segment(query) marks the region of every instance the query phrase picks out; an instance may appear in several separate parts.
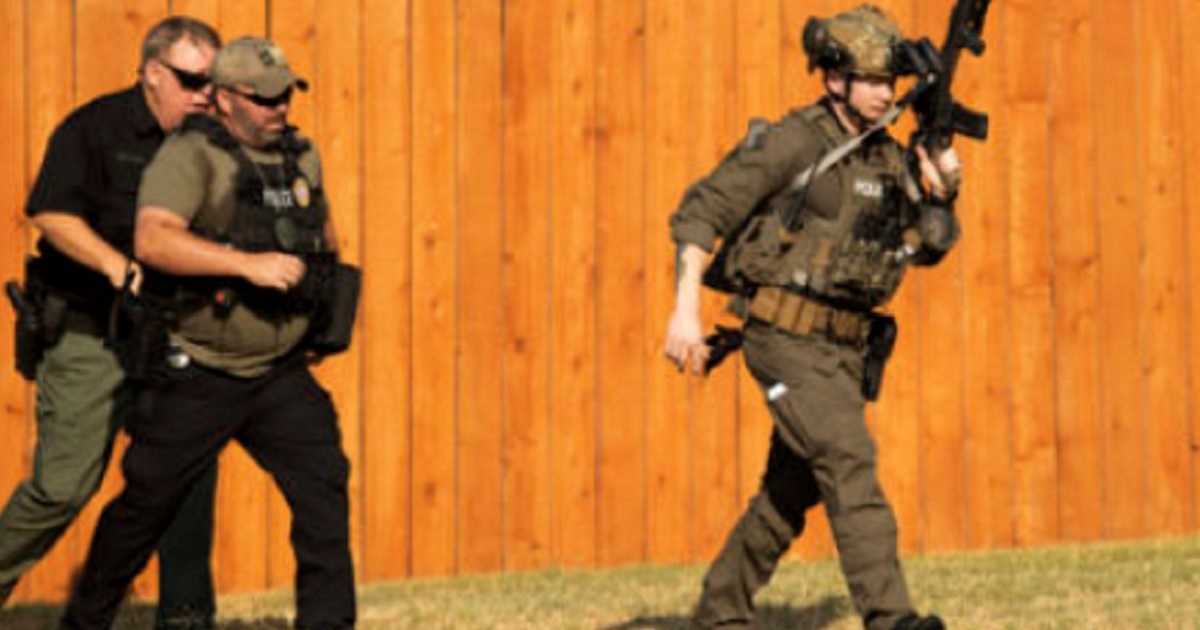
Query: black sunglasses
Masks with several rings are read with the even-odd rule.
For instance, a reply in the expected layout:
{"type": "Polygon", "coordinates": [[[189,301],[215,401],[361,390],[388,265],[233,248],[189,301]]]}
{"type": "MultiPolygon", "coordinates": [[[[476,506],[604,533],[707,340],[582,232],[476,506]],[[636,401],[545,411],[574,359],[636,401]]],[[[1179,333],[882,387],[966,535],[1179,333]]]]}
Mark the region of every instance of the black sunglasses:
{"type": "Polygon", "coordinates": [[[289,87],[285,91],[278,95],[273,97],[267,97],[226,87],[229,92],[236,94],[250,101],[260,107],[272,109],[285,104],[290,104],[293,94],[293,88],[289,87]]]}
{"type": "Polygon", "coordinates": [[[157,59],[158,63],[171,71],[181,86],[186,90],[194,92],[198,92],[203,90],[209,86],[211,82],[211,78],[206,74],[187,71],[174,66],[161,59],[157,59]]]}

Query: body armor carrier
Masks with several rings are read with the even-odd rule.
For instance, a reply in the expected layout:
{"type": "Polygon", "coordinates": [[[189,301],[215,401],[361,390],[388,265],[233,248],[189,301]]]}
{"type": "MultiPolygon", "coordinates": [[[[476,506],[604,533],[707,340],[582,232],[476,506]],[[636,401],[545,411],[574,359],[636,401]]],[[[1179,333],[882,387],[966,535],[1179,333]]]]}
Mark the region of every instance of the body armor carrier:
{"type": "Polygon", "coordinates": [[[310,142],[296,136],[294,128],[288,128],[277,145],[284,158],[281,165],[255,163],[235,139],[215,120],[206,116],[192,116],[185,121],[184,130],[195,130],[204,134],[210,143],[228,152],[238,165],[235,183],[236,206],[232,216],[198,217],[192,229],[205,238],[227,244],[247,253],[282,252],[302,257],[306,265],[306,273],[300,284],[285,294],[254,286],[245,281],[224,278],[198,281],[194,287],[191,282],[184,282],[185,292],[215,306],[218,314],[226,313],[237,303],[242,303],[261,315],[282,315],[312,312],[330,291],[336,258],[325,241],[325,228],[328,212],[327,202],[322,188],[314,185],[298,166],[298,158],[310,149],[310,142]]]}
{"type": "MultiPolygon", "coordinates": [[[[869,143],[817,179],[838,177],[841,195],[835,212],[822,212],[807,202],[808,186],[786,188],[766,198],[737,233],[728,252],[722,252],[712,266],[730,282],[715,287],[746,294],[761,286],[784,287],[829,303],[856,310],[870,310],[885,304],[899,287],[915,239],[916,205],[907,197],[909,178],[900,146],[890,141],[869,143]]],[[[798,114],[823,141],[822,153],[837,146],[836,121],[824,106],[811,106],[798,114]]]]}

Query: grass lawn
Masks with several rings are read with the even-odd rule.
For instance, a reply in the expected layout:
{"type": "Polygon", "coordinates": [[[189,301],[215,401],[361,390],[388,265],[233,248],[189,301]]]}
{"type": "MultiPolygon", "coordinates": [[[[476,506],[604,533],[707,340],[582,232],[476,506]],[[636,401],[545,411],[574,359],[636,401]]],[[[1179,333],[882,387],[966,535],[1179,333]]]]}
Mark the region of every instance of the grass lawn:
{"type": "MultiPolygon", "coordinates": [[[[1103,628],[1200,629],[1200,537],[1166,541],[1028,550],[935,555],[905,560],[906,574],[919,607],[938,611],[954,629],[1103,628]]],[[[360,587],[360,630],[405,629],[482,630],[552,629],[625,630],[683,630],[705,567],[647,566],[603,571],[556,571],[447,579],[423,579],[360,587]]],[[[860,629],[835,562],[785,562],[770,586],[759,595],[760,616],[757,628],[777,630],[860,629]]],[[[293,609],[290,592],[224,596],[220,602],[220,627],[224,630],[285,629],[293,609]]],[[[0,614],[0,629],[17,630],[52,628],[60,609],[48,606],[14,606],[0,614]]],[[[153,608],[143,604],[126,605],[117,629],[151,629],[153,608]]]]}

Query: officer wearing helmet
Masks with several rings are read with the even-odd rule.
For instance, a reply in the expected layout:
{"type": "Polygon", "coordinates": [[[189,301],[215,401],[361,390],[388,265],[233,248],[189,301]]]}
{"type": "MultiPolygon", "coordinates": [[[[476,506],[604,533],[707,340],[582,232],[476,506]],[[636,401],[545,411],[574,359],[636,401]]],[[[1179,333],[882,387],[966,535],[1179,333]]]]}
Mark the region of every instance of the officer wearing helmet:
{"type": "Polygon", "coordinates": [[[820,68],[825,94],[816,104],[794,110],[775,123],[753,122],[746,138],[710,174],[689,189],[671,219],[672,238],[678,244],[676,306],[668,322],[664,353],[679,369],[700,373],[709,357],[700,317],[701,285],[733,293],[730,310],[742,319],[746,365],[761,387],[774,422],[767,464],[759,489],[710,568],[692,619],[697,628],[743,628],[753,620],[753,595],[766,584],[790,544],[804,530],[806,510],[824,503],[850,594],[867,630],[938,630],[945,626],[936,616],[920,616],[913,607],[897,555],[897,522],[877,480],[875,445],[865,425],[865,403],[877,396],[878,376],[896,327],[884,309],[910,265],[926,266],[938,263],[958,239],[959,225],[951,208],[962,172],[952,148],[931,157],[922,147],[914,147],[919,174],[909,169],[905,150],[885,129],[894,116],[897,45],[904,40],[896,24],[879,8],[865,5],[829,18],[809,20],[802,35],[811,70],[820,68]],[[718,240],[723,244],[717,257],[709,259],[718,240]]]}

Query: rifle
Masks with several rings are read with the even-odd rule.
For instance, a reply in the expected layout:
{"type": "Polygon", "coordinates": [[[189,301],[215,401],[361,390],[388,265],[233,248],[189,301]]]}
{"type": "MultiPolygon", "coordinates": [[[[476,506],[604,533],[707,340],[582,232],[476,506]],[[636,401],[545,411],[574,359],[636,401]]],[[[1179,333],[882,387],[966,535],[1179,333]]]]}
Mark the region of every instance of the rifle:
{"type": "Polygon", "coordinates": [[[904,100],[910,100],[918,121],[910,146],[920,142],[932,153],[949,148],[955,133],[974,139],[985,140],[988,134],[988,115],[965,107],[956,101],[951,93],[953,80],[962,51],[966,49],[976,56],[981,56],[986,48],[982,33],[986,16],[991,0],[959,0],[952,11],[947,35],[941,49],[935,48],[928,38],[902,42],[896,55],[897,75],[916,75],[918,83],[904,100]]]}

